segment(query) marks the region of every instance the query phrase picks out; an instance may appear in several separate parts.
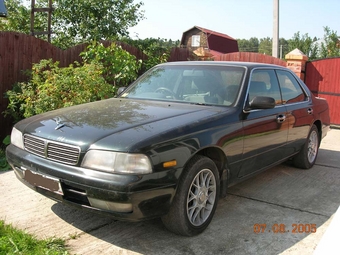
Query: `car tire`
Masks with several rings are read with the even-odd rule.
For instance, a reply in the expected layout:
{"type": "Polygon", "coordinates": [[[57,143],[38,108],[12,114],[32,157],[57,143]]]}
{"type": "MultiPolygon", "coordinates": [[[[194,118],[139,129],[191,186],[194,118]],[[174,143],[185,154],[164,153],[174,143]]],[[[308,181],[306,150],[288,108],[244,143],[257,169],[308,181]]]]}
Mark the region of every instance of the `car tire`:
{"type": "Polygon", "coordinates": [[[304,169],[308,169],[312,167],[315,163],[318,154],[319,146],[320,141],[319,134],[317,127],[313,125],[310,131],[306,141],[300,152],[293,158],[293,162],[296,167],[304,169]]]}
{"type": "Polygon", "coordinates": [[[219,196],[220,183],[219,173],[215,164],[211,159],[200,155],[195,155],[188,163],[183,173],[178,186],[177,191],[168,214],[162,217],[162,221],[166,228],[176,234],[186,236],[193,236],[199,234],[205,230],[212,220],[218,202],[219,196]]]}

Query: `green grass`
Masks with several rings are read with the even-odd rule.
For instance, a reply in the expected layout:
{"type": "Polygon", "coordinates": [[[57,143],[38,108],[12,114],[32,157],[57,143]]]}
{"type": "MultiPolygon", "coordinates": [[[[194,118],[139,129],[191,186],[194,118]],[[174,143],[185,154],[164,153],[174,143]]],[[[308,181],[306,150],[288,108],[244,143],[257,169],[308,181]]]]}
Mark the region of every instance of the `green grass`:
{"type": "Polygon", "coordinates": [[[5,225],[4,221],[0,220],[0,254],[2,255],[9,254],[36,255],[47,255],[45,254],[54,255],[64,255],[69,254],[66,248],[64,240],[55,238],[50,238],[42,240],[39,240],[32,235],[28,234],[23,231],[15,229],[10,225],[5,225]]]}

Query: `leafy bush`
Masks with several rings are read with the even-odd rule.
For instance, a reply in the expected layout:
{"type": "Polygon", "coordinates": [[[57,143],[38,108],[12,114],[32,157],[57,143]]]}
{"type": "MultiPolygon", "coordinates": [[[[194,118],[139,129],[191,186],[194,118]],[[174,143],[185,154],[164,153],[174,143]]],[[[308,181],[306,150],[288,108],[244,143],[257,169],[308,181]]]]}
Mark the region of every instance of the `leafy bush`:
{"type": "Polygon", "coordinates": [[[130,38],[122,38],[123,41],[129,44],[134,46],[139,49],[146,55],[147,55],[147,60],[143,62],[142,66],[143,70],[144,71],[145,71],[158,64],[167,62],[170,56],[171,48],[179,46],[180,42],[181,41],[175,41],[164,39],[157,38],[159,39],[152,38],[140,39],[134,40],[130,38]]]}
{"type": "Polygon", "coordinates": [[[139,70],[141,66],[141,61],[137,61],[135,57],[114,43],[110,46],[106,48],[100,43],[94,42],[88,46],[87,50],[81,53],[84,64],[82,65],[76,62],[67,67],[60,68],[59,63],[51,60],[42,60],[38,63],[34,64],[28,73],[31,78],[29,82],[22,82],[14,84],[13,89],[4,94],[10,100],[4,115],[10,115],[17,121],[38,114],[57,109],[70,106],[113,97],[120,86],[126,86],[133,80],[137,78],[139,70]]]}
{"type": "Polygon", "coordinates": [[[170,55],[170,48],[167,48],[160,46],[156,43],[151,43],[147,48],[143,50],[143,53],[147,55],[148,57],[144,64],[144,69],[147,70],[158,64],[164,63],[167,62],[168,59],[170,55]]]}
{"type": "Polygon", "coordinates": [[[10,144],[10,136],[6,136],[3,141],[1,145],[0,143],[0,171],[7,170],[11,169],[10,168],[10,166],[6,160],[5,151],[6,146],[10,144]]]}
{"type": "Polygon", "coordinates": [[[141,61],[137,61],[135,56],[126,51],[120,46],[113,42],[109,47],[105,47],[102,43],[94,42],[88,46],[86,51],[82,52],[80,55],[85,63],[90,63],[94,61],[102,64],[103,68],[103,75],[106,81],[111,84],[117,89],[119,87],[126,86],[130,84],[131,82],[137,78],[139,69],[141,68],[141,61]]]}
{"type": "Polygon", "coordinates": [[[59,67],[59,62],[54,62],[51,60],[42,60],[38,63],[33,65],[31,72],[31,80],[28,82],[22,82],[15,84],[12,90],[6,92],[9,102],[7,109],[5,112],[6,115],[10,115],[17,121],[41,113],[56,109],[89,102],[107,98],[114,96],[115,89],[107,82],[102,75],[103,69],[102,65],[93,61],[85,64],[81,66],[76,62],[68,67],[62,68],[59,67]]]}

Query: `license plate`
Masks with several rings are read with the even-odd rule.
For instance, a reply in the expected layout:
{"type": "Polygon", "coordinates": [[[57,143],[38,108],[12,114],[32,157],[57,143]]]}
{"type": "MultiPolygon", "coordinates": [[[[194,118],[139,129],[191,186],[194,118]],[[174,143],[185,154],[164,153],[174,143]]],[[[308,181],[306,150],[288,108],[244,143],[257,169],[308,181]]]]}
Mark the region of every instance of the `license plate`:
{"type": "Polygon", "coordinates": [[[24,173],[24,179],[30,184],[41,188],[58,194],[63,195],[63,192],[61,188],[60,181],[57,179],[49,177],[36,173],[33,172],[29,170],[25,170],[24,173]]]}

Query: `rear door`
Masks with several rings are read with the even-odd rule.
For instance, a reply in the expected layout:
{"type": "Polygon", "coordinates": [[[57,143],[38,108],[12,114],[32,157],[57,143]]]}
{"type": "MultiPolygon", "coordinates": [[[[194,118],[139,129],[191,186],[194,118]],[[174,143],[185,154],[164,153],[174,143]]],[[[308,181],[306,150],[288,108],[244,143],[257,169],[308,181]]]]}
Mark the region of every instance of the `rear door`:
{"type": "Polygon", "coordinates": [[[287,143],[288,131],[288,122],[286,118],[287,113],[286,108],[282,103],[282,99],[276,74],[273,69],[256,69],[251,74],[248,91],[249,101],[256,96],[266,96],[273,97],[276,102],[276,106],[272,109],[265,109],[251,110],[244,115],[243,125],[244,131],[244,138],[243,161],[241,168],[239,172],[239,177],[243,177],[273,164],[285,157],[287,154],[285,147],[287,143]]]}
{"type": "Polygon", "coordinates": [[[312,102],[294,75],[288,71],[284,70],[276,70],[277,75],[281,89],[283,103],[286,107],[287,111],[287,119],[289,124],[288,141],[287,148],[289,153],[292,154],[299,151],[302,145],[304,144],[309,132],[311,123],[312,123],[314,118],[313,113],[313,107],[312,102]]]}

